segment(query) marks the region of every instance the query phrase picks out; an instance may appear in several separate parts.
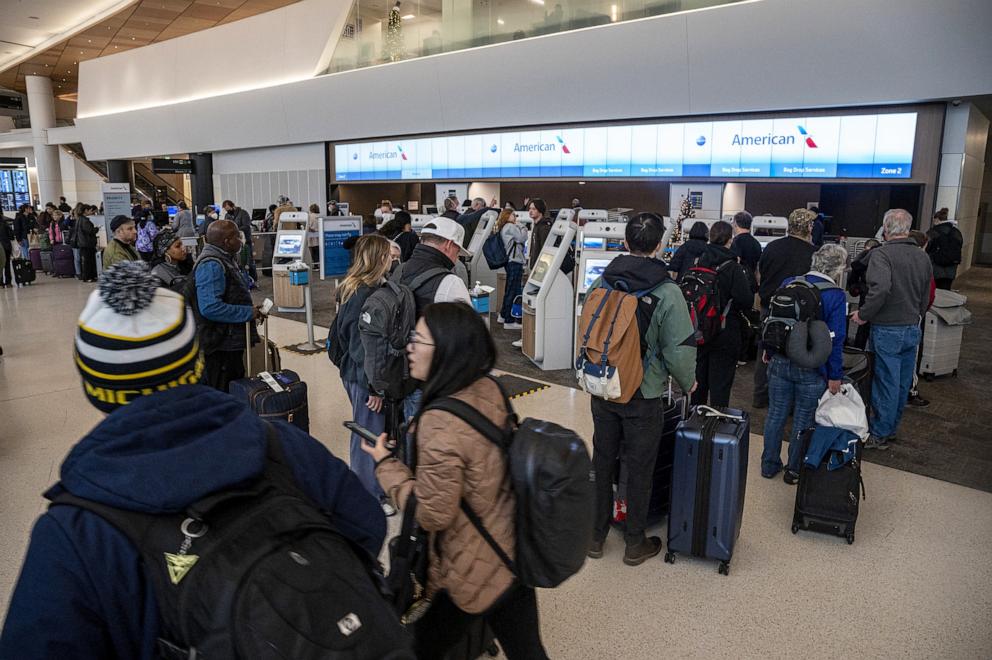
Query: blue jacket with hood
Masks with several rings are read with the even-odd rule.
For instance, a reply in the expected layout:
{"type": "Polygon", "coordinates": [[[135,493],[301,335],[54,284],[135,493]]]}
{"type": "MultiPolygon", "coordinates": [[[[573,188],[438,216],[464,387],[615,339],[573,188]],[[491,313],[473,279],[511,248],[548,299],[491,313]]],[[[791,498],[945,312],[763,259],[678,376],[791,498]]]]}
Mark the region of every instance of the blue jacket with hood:
{"type": "MultiPolygon", "coordinates": [[[[224,393],[199,385],[176,388],[141,398],[109,415],[72,449],[61,468],[61,481],[48,495],[65,489],[75,495],[116,507],[148,513],[175,513],[208,494],[260,475],[266,462],[267,436],[263,421],[243,403],[224,393]]],[[[30,545],[10,605],[0,643],[0,658],[36,659],[69,658],[75,659],[152,659],[159,626],[157,605],[136,549],[119,531],[94,513],[69,506],[55,506],[39,518],[33,530],[30,545]]],[[[294,426],[280,422],[276,424],[284,454],[300,487],[320,509],[329,512],[336,529],[376,557],[387,529],[378,500],[367,492],[344,462],[334,457],[324,446],[294,426]]]]}

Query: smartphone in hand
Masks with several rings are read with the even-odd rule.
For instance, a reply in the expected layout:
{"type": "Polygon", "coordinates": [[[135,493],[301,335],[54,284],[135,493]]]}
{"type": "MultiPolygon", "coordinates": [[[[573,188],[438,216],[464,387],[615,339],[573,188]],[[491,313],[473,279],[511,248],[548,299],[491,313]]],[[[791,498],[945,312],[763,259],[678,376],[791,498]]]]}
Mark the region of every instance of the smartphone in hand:
{"type": "Polygon", "coordinates": [[[367,445],[371,447],[375,447],[378,440],[378,436],[368,429],[360,425],[353,421],[346,421],[342,425],[352,432],[360,436],[367,445]]]}

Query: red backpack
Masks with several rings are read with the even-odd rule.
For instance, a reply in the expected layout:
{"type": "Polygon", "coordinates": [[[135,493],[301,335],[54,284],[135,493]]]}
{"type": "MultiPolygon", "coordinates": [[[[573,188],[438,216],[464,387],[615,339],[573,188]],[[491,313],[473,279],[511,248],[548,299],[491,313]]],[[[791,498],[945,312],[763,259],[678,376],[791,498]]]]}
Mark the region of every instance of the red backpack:
{"type": "Polygon", "coordinates": [[[718,274],[733,261],[729,259],[715,269],[694,265],[684,275],[680,283],[680,288],[686,300],[697,346],[702,346],[710,342],[724,329],[731,304],[730,300],[723,302],[718,283],[718,274]]]}

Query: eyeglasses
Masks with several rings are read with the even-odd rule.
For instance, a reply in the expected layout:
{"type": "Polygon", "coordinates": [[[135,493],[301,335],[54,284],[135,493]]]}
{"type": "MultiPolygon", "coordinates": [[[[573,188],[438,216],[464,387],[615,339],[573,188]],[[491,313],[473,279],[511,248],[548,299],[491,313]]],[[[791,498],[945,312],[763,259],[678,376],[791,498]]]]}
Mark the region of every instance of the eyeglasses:
{"type": "Polygon", "coordinates": [[[434,343],[427,342],[420,340],[419,335],[415,332],[411,332],[408,338],[408,344],[418,344],[426,346],[435,346],[434,343]]]}

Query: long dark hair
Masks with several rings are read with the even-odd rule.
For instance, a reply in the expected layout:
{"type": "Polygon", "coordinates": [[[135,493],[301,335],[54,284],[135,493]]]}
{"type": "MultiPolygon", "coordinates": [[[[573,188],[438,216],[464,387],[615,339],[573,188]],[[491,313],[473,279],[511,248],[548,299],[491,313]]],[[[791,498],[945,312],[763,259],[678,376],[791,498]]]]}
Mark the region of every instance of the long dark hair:
{"type": "Polygon", "coordinates": [[[424,319],[433,338],[435,346],[429,376],[423,388],[422,410],[431,401],[455,394],[489,373],[495,367],[496,349],[493,340],[479,314],[470,306],[464,303],[445,303],[428,304],[424,309],[424,319]]]}

